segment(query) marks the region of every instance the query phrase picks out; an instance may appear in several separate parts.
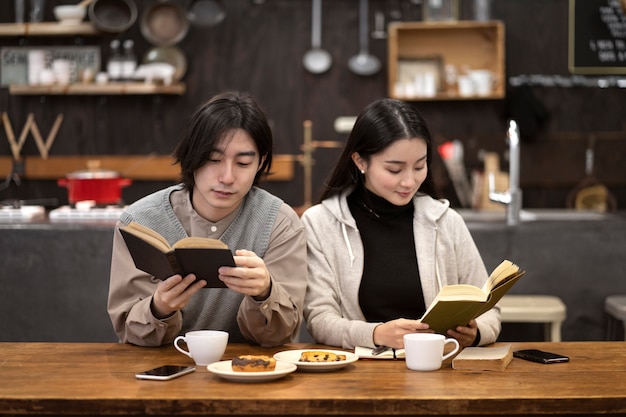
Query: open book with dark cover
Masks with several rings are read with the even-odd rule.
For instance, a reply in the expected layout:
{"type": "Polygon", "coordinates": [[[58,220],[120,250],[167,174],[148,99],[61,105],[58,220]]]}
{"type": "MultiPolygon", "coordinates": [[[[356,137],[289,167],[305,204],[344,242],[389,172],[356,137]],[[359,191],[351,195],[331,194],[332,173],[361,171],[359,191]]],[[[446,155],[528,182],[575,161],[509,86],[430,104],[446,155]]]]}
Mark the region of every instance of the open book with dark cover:
{"type": "Polygon", "coordinates": [[[163,236],[151,229],[132,221],[129,225],[119,228],[137,268],[160,279],[164,280],[175,274],[185,275],[194,273],[198,279],[203,279],[207,281],[206,287],[215,288],[226,288],[225,284],[218,278],[218,268],[222,266],[235,266],[233,255],[225,243],[217,239],[197,237],[188,237],[180,240],[171,246],[163,236]]]}
{"type": "Polygon", "coordinates": [[[467,284],[459,284],[444,286],[423,315],[421,321],[428,324],[435,332],[445,335],[448,329],[453,329],[457,326],[466,324],[494,307],[509,289],[526,273],[509,260],[505,260],[495,268],[482,288],[467,284]]]}

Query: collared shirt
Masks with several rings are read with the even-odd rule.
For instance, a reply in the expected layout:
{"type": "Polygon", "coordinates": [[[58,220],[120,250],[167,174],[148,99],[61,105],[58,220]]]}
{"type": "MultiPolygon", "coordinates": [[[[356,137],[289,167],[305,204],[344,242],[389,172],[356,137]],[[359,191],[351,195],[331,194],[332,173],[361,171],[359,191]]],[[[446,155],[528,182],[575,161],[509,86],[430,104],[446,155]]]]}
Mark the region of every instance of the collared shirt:
{"type": "MultiPolygon", "coordinates": [[[[247,295],[235,310],[240,331],[247,340],[266,346],[274,346],[293,341],[298,335],[301,322],[303,301],[307,283],[306,254],[306,241],[303,227],[296,213],[284,202],[279,210],[273,226],[269,245],[263,259],[271,275],[272,287],[267,299],[259,301],[247,295]]],[[[114,328],[121,342],[147,346],[157,346],[169,343],[179,334],[183,326],[183,317],[180,311],[161,321],[153,316],[150,307],[152,296],[158,284],[158,280],[136,269],[118,228],[118,223],[114,234],[108,309],[114,328]]],[[[176,191],[171,194],[170,201],[172,208],[189,236],[197,236],[219,238],[236,217],[239,209],[214,224],[199,216],[192,207],[187,191],[176,191]]]]}

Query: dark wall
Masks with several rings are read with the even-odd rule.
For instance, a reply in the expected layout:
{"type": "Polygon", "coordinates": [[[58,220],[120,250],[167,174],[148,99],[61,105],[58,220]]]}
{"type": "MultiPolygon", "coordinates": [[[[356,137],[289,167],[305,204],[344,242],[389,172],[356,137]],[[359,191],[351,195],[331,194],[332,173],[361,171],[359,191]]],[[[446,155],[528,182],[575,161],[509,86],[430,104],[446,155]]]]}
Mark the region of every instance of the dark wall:
{"type": "MultiPolygon", "coordinates": [[[[23,126],[28,113],[33,113],[44,138],[57,115],[62,112],[65,117],[50,155],[101,154],[169,154],[193,109],[213,94],[226,89],[250,90],[263,106],[272,122],[278,154],[299,154],[303,138],[303,120],[312,119],[314,140],[345,141],[346,135],[333,131],[333,122],[337,116],[355,115],[370,101],[387,95],[386,40],[370,39],[370,51],[383,61],[383,69],[374,76],[364,77],[353,74],[347,67],[347,60],[358,52],[358,0],[335,0],[323,2],[322,45],[334,56],[333,68],[323,75],[313,75],[302,69],[302,56],[310,48],[311,2],[306,0],[267,0],[261,5],[249,0],[222,0],[227,12],[227,20],[213,28],[192,28],[179,46],[187,55],[186,94],[179,96],[11,96],[6,88],[0,89],[0,111],[6,111],[15,126],[23,126]]],[[[591,136],[595,138],[595,175],[611,189],[621,209],[626,206],[626,171],[622,166],[626,156],[624,88],[550,87],[513,88],[509,86],[506,100],[415,102],[425,116],[437,141],[460,139],[465,145],[465,163],[469,170],[481,168],[480,150],[494,151],[502,155],[506,149],[505,130],[507,118],[512,115],[526,120],[528,109],[543,106],[549,118],[540,126],[522,125],[522,158],[521,177],[525,207],[564,207],[567,194],[584,176],[584,153],[591,136]],[[512,104],[520,104],[521,111],[511,114],[512,104]]],[[[504,21],[506,28],[506,68],[508,77],[526,74],[569,75],[567,63],[568,0],[495,0],[492,17],[504,21]]],[[[81,44],[102,46],[104,64],[107,60],[110,35],[91,37],[35,38],[0,37],[2,46],[68,45],[81,44]]],[[[25,181],[0,193],[0,200],[10,197],[29,198],[55,197],[66,203],[66,192],[53,181],[25,181]]],[[[370,29],[374,28],[374,11],[383,11],[388,21],[399,13],[403,21],[421,20],[421,9],[413,0],[370,0],[370,29]]],[[[302,173],[298,166],[294,181],[266,185],[293,206],[302,204],[302,173]]],[[[340,152],[335,149],[318,149],[315,154],[314,197],[340,152]]],[[[128,203],[166,184],[156,182],[136,183],[124,190],[124,198],[128,203]]],[[[137,55],[142,55],[152,46],[142,37],[138,23],[118,38],[135,40],[137,55]]],[[[439,157],[433,168],[446,196],[457,202],[439,157]]],[[[0,9],[0,22],[10,22],[13,16],[12,1],[0,9]]],[[[4,131],[0,129],[0,155],[12,155],[4,131]]],[[[39,155],[31,136],[24,146],[23,155],[39,155]]],[[[53,20],[52,6],[69,2],[47,0],[46,19],[53,20]]],[[[135,0],[140,13],[156,1],[135,0]]],[[[463,0],[460,17],[469,17],[469,2],[463,0]]]]}

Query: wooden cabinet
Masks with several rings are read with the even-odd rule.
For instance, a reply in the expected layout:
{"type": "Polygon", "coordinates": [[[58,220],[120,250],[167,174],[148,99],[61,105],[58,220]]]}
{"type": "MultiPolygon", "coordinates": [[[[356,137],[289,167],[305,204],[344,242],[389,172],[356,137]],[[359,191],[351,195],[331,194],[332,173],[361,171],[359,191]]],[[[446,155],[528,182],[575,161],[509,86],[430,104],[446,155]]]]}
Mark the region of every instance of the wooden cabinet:
{"type": "Polygon", "coordinates": [[[499,21],[480,22],[470,21],[458,21],[454,22],[394,22],[389,25],[388,48],[388,92],[390,97],[412,101],[427,100],[458,100],[499,99],[504,98],[506,82],[505,73],[505,47],[504,24],[499,21]],[[457,78],[466,70],[489,70],[493,76],[492,90],[485,94],[460,95],[457,83],[449,85],[446,81],[446,67],[456,69],[457,78]],[[424,90],[420,90],[420,85],[413,85],[421,77],[425,78],[420,82],[425,82],[427,86],[424,90]],[[435,85],[432,89],[433,78],[435,85]],[[411,88],[404,88],[407,84],[411,88]]]}

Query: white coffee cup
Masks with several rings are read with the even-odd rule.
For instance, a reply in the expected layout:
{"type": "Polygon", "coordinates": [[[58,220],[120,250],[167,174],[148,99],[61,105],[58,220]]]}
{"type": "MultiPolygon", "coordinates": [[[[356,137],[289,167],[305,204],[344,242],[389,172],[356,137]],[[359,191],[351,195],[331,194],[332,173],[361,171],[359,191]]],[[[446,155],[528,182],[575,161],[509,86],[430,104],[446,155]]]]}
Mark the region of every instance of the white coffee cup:
{"type": "Polygon", "coordinates": [[[225,331],[209,330],[189,331],[183,336],[178,336],[174,341],[174,347],[180,352],[193,359],[196,365],[203,366],[219,361],[225,352],[228,341],[229,334],[225,331]],[[188,351],[180,347],[177,343],[182,340],[187,344],[188,351]]]}
{"type": "Polygon", "coordinates": [[[491,94],[493,88],[494,80],[494,75],[491,71],[487,70],[473,70],[468,73],[473,82],[476,95],[481,96],[486,96],[491,94]]]}
{"type": "Polygon", "coordinates": [[[471,96],[475,94],[475,88],[474,83],[472,79],[469,75],[458,75],[457,80],[459,95],[466,97],[471,96]]]}
{"type": "Polygon", "coordinates": [[[431,371],[440,369],[443,361],[458,352],[460,347],[458,341],[452,338],[445,338],[445,336],[439,334],[423,333],[413,333],[404,336],[404,344],[406,364],[407,368],[418,371],[431,371]],[[444,356],[444,346],[449,343],[454,344],[455,348],[444,356]]]}

